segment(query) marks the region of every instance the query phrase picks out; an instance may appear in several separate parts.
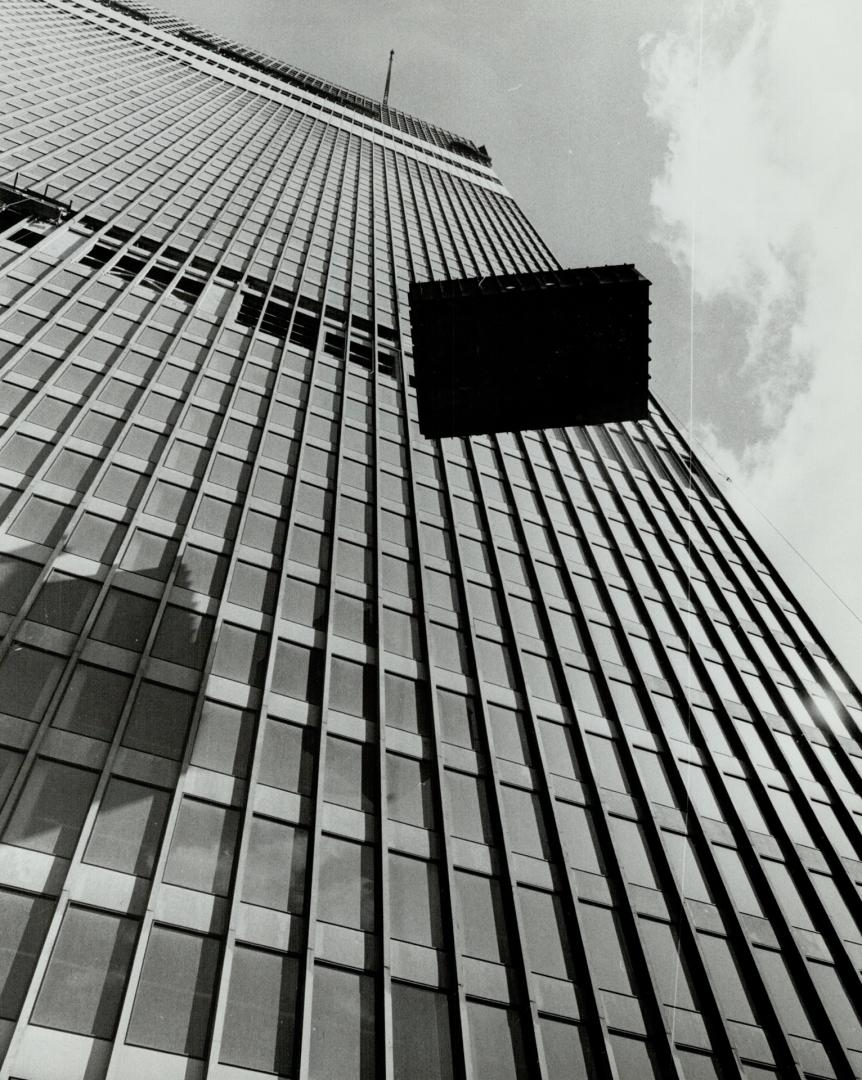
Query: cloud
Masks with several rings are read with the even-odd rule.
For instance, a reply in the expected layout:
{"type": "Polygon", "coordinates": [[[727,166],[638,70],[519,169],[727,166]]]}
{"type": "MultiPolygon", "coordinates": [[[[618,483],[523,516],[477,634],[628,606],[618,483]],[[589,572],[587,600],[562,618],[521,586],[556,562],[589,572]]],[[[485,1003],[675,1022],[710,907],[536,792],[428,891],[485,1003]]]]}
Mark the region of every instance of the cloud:
{"type": "MultiPolygon", "coordinates": [[[[823,0],[813,5],[793,0],[703,0],[702,38],[699,4],[692,5],[687,27],[642,40],[648,113],[668,133],[664,169],[651,186],[656,238],[687,279],[692,274],[698,312],[722,306],[745,319],[747,355],[726,358],[734,374],[726,400],[713,402],[712,426],[703,428],[714,452],[764,511],[858,612],[862,610],[862,350],[862,219],[858,182],[862,167],[862,73],[856,47],[862,33],[862,12],[857,0],[823,0]],[[743,397],[756,402],[756,419],[745,445],[730,452],[721,437],[721,424],[743,397]]],[[[851,623],[834,643],[840,654],[862,653],[859,626],[851,623]]],[[[853,656],[858,678],[862,664],[853,656]]]]}

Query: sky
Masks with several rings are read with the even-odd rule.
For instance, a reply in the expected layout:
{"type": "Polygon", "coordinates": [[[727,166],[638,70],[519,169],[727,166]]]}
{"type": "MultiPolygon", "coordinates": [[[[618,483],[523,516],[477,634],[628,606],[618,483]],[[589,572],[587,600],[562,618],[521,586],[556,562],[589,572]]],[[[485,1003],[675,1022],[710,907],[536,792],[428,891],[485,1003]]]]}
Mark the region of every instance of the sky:
{"type": "Polygon", "coordinates": [[[858,62],[862,5],[852,0],[435,0],[156,0],[164,9],[369,96],[381,97],[390,47],[396,51],[389,103],[487,145],[500,177],[565,266],[632,262],[652,281],[651,389],[691,433],[723,489],[857,682],[862,682],[862,625],[843,605],[862,615],[862,260],[862,219],[858,187],[862,159],[862,66],[858,62]]]}

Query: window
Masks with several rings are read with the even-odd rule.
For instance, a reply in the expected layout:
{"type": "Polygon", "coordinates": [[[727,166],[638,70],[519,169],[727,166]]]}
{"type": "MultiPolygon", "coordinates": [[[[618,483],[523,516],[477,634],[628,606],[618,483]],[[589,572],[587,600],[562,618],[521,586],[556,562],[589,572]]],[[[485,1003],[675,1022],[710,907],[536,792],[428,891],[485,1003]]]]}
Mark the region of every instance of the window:
{"type": "Polygon", "coordinates": [[[616,743],[612,739],[587,731],[587,741],[594,763],[597,779],[600,786],[619,792],[628,793],[629,788],[623,774],[616,743]]]}
{"type": "Polygon", "coordinates": [[[580,903],[579,912],[584,936],[587,941],[602,942],[602,947],[590,953],[595,962],[594,967],[595,977],[599,987],[606,990],[629,995],[634,993],[629,973],[629,967],[623,948],[616,914],[612,909],[588,903],[580,903]]]}
{"type": "Polygon", "coordinates": [[[567,777],[573,779],[579,779],[581,770],[578,766],[571,732],[564,725],[539,717],[538,724],[548,768],[552,774],[567,777]]]}
{"type": "Polygon", "coordinates": [[[441,918],[438,870],[435,863],[390,852],[389,858],[390,924],[390,934],[394,938],[433,948],[444,948],[441,918]]]}
{"type": "Polygon", "coordinates": [[[530,970],[564,980],[572,980],[574,976],[570,958],[561,902],[558,895],[523,886],[518,889],[530,970]]]}
{"type": "Polygon", "coordinates": [[[205,663],[215,620],[211,617],[198,614],[190,609],[169,604],[164,610],[152,648],[152,656],[201,671],[205,663]]]}
{"type": "Polygon", "coordinates": [[[643,941],[655,975],[656,987],[660,1000],[667,1005],[692,1010],[696,1008],[687,970],[680,953],[676,934],[670,924],[652,919],[641,917],[638,921],[638,930],[643,941]]]}
{"type": "Polygon", "coordinates": [[[97,780],[98,773],[38,757],[33,766],[7,825],[3,838],[6,843],[67,858],[73,854],[97,780]]]}
{"type": "Polygon", "coordinates": [[[181,759],[194,701],[193,695],[153,682],[143,681],[140,686],[123,739],[124,746],[176,760],[181,759]]]}
{"type": "Polygon", "coordinates": [[[54,902],[47,898],[0,888],[0,1019],[16,1020],[19,1014],[52,917],[54,902]]]}
{"type": "Polygon", "coordinates": [[[769,831],[753,795],[748,781],[734,776],[725,776],[725,781],[734,806],[746,828],[753,831],[766,833],[769,831]]]}
{"type": "Polygon", "coordinates": [[[347,639],[363,643],[369,640],[373,633],[373,609],[370,603],[355,597],[336,592],[334,600],[333,622],[334,632],[338,635],[347,639]]]}
{"type": "Polygon", "coordinates": [[[213,665],[214,674],[245,684],[261,686],[264,680],[267,658],[268,635],[261,633],[230,623],[224,623],[219,633],[213,665]]]}
{"type": "Polygon", "coordinates": [[[785,863],[770,859],[763,858],[762,864],[771,885],[790,924],[805,931],[814,932],[816,928],[812,920],[811,916],[785,863]]]}
{"type": "Polygon", "coordinates": [[[372,977],[317,963],[314,969],[314,978],[309,1071],[309,1080],[376,1080],[374,1019],[375,1015],[374,982],[372,977]]]}
{"type": "Polygon", "coordinates": [[[487,707],[493,737],[496,756],[525,765],[530,764],[530,759],[522,713],[491,704],[487,707]]]}
{"type": "Polygon", "coordinates": [[[279,953],[238,945],[231,964],[230,985],[220,1055],[221,1063],[286,1075],[293,1075],[293,1067],[299,963],[296,958],[279,953]]]}
{"type": "Polygon", "coordinates": [[[51,547],[55,545],[60,538],[73,512],[72,508],[38,496],[31,496],[17,516],[9,531],[11,535],[51,547]]]}
{"type": "Polygon", "coordinates": [[[539,1022],[547,1067],[547,1080],[587,1080],[593,1075],[589,1068],[590,1060],[588,1054],[585,1035],[580,1026],[541,1016],[539,1022]]]}
{"type": "Polygon", "coordinates": [[[137,934],[138,921],[105,912],[70,905],[64,917],[31,1018],[33,1024],[105,1039],[113,1037],[137,934]]]}
{"type": "Polygon", "coordinates": [[[301,794],[310,794],[314,764],[314,730],[287,723],[271,717],[266,719],[258,778],[260,783],[301,794]]]}
{"type": "Polygon", "coordinates": [[[706,903],[713,903],[712,898],[702,873],[699,860],[689,837],[663,829],[662,835],[667,849],[670,866],[684,897],[706,903]]]}
{"type": "Polygon", "coordinates": [[[669,784],[667,773],[660,754],[640,747],[634,747],[633,751],[636,767],[641,779],[647,798],[660,804],[676,808],[677,803],[669,784]]]}
{"type": "Polygon", "coordinates": [[[697,811],[701,816],[724,822],[724,815],[717,801],[705,770],[701,766],[685,761],[682,766],[682,775],[692,801],[697,811]]]}
{"type": "Polygon", "coordinates": [[[841,1041],[846,1045],[858,1050],[862,1049],[862,1030],[857,1009],[852,1002],[835,968],[830,964],[809,960],[808,964],[811,975],[820,997],[826,1006],[831,1020],[835,1027],[841,1041]]]}
{"type": "Polygon", "coordinates": [[[375,717],[376,685],[375,672],[374,668],[333,656],[331,663],[330,707],[346,714],[371,718],[375,717]]]}
{"type": "Polygon", "coordinates": [[[97,640],[136,652],[142,651],[158,606],[154,600],[112,587],[105,599],[92,631],[92,637],[97,640]]]}
{"type": "Polygon", "coordinates": [[[126,1041],[131,1044],[199,1058],[204,1056],[219,955],[218,939],[154,924],[151,932],[132,1012],[126,1041]]]}
{"type": "Polygon", "coordinates": [[[252,711],[240,709],[207,699],[204,703],[195,739],[191,759],[193,765],[242,778],[246,777],[250,758],[255,716],[252,711]]]}
{"type": "Polygon", "coordinates": [[[438,706],[441,724],[441,733],[443,741],[470,749],[474,747],[475,715],[472,699],[443,690],[438,690],[438,706]]]}
{"type": "Polygon", "coordinates": [[[170,792],[115,777],[110,778],[102,798],[94,826],[83,858],[84,862],[143,877],[149,877],[152,873],[157,850],[170,803],[170,792]]]}
{"type": "Polygon", "coordinates": [[[368,931],[374,930],[374,866],[373,849],[369,846],[325,834],[321,837],[319,854],[320,864],[318,917],[324,921],[368,931]]]}
{"type": "Polygon", "coordinates": [[[549,856],[548,844],[538,796],[533,792],[503,784],[501,788],[502,800],[506,818],[508,838],[512,850],[534,858],[547,860],[549,856]]]}
{"type": "Polygon", "coordinates": [[[387,770],[387,814],[390,819],[403,822],[427,829],[434,828],[433,803],[431,785],[431,771],[429,763],[387,752],[386,758],[387,770]]]}
{"type": "Polygon", "coordinates": [[[568,856],[569,865],[581,870],[597,874],[605,873],[591,812],[587,807],[558,800],[555,804],[555,812],[562,836],[569,841],[568,856]]]}
{"type": "Polygon", "coordinates": [[[312,649],[289,642],[280,640],[277,644],[272,684],[274,692],[319,705],[322,689],[322,656],[319,649],[312,649]]]}
{"type": "Polygon", "coordinates": [[[652,1065],[651,1056],[646,1042],[642,1039],[631,1037],[615,1032],[610,1032],[609,1037],[619,1077],[638,1077],[642,1080],[648,1080],[655,1075],[652,1065]]]}
{"type": "Polygon", "coordinates": [[[627,880],[633,884],[653,889],[659,888],[643,835],[643,828],[635,821],[611,815],[609,820],[615,848],[621,861],[622,868],[627,880]]]}
{"type": "Polygon", "coordinates": [[[421,735],[426,734],[427,724],[427,689],[424,683],[387,672],[384,676],[385,682],[384,690],[385,694],[386,725],[421,735]]]}
{"type": "Polygon", "coordinates": [[[452,834],[477,843],[488,844],[493,840],[484,781],[478,777],[446,769],[444,773],[445,786],[448,792],[450,811],[449,820],[452,834]]]}
{"type": "Polygon", "coordinates": [[[586,670],[576,667],[568,666],[566,672],[571,687],[576,709],[580,712],[584,712],[596,716],[604,716],[605,711],[600,701],[594,677],[586,670]]]}
{"type": "Polygon", "coordinates": [[[335,736],[326,736],[326,761],[324,779],[324,797],[326,801],[368,813],[373,812],[375,803],[375,779],[376,775],[374,747],[335,736]]]}
{"type": "Polygon", "coordinates": [[[385,608],[383,612],[383,638],[385,650],[412,659],[421,659],[422,653],[418,620],[412,615],[389,608],[385,608]]]}
{"type": "Polygon", "coordinates": [[[715,844],[713,848],[713,853],[729,891],[733,903],[740,911],[757,916],[762,916],[763,912],[755,894],[749,877],[738,850],[721,845],[715,844]]]}
{"type": "Polygon", "coordinates": [[[698,939],[708,971],[712,977],[710,982],[723,1013],[726,1018],[749,1024],[757,1023],[735,958],[726,939],[715,935],[699,932],[698,939]]]}
{"type": "Polygon", "coordinates": [[[764,979],[769,996],[775,1007],[784,1026],[790,1033],[811,1039],[816,1037],[783,956],[780,952],[754,945],[755,957],[764,979]]]}
{"type": "Polygon", "coordinates": [[[243,901],[276,910],[300,914],[304,906],[304,891],[307,839],[307,832],[300,827],[254,815],[252,819],[246,868],[243,880],[243,901]]]}
{"type": "Polygon", "coordinates": [[[470,1049],[474,1080],[526,1080],[527,1074],[518,1015],[513,1009],[488,1005],[468,999],[467,1006],[470,1049]]]}
{"type": "Polygon", "coordinates": [[[24,753],[0,746],[0,807],[3,804],[17,776],[18,771],[24,758],[24,753]]]}
{"type": "Polygon", "coordinates": [[[448,1001],[445,993],[392,980],[391,986],[394,1080],[452,1080],[453,1070],[448,1001]]]}
{"type": "Polygon", "coordinates": [[[164,876],[164,882],[221,896],[228,895],[235,843],[239,821],[238,811],[196,799],[186,797],[182,802],[173,835],[164,876]]]}
{"type": "Polygon", "coordinates": [[[497,879],[456,869],[454,873],[456,892],[461,914],[461,925],[464,936],[463,950],[465,955],[497,963],[508,963],[509,953],[500,885],[497,879]]]}
{"type": "Polygon", "coordinates": [[[98,595],[99,587],[96,583],[54,571],[50,575],[30,609],[27,617],[36,622],[77,634],[82,627],[98,595]]]}
{"type": "Polygon", "coordinates": [[[324,589],[299,579],[288,576],[285,580],[281,612],[282,618],[311,627],[320,628],[325,627],[326,607],[326,594],[324,589]]]}
{"type": "Polygon", "coordinates": [[[52,723],[53,727],[75,732],[108,742],[112,738],[131,680],[127,675],[79,662],[71,679],[66,688],[52,723]]]}
{"type": "Polygon", "coordinates": [[[64,665],[64,658],[17,642],[0,665],[0,699],[3,711],[28,720],[40,720],[59,679],[64,665]]]}

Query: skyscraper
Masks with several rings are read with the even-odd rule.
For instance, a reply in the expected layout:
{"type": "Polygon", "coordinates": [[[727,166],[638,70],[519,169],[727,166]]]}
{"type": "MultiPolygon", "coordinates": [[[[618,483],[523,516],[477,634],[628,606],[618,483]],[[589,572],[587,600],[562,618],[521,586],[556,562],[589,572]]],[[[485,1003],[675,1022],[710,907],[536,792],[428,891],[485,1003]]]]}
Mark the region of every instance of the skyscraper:
{"type": "Polygon", "coordinates": [[[0,1080],[236,1080],[275,1075],[315,1080],[846,1078],[861,1074],[862,756],[859,694],[662,409],[643,422],[429,442],[418,434],[406,294],[409,281],[553,268],[555,260],[495,175],[484,147],[126,0],[3,0],[6,104],[0,215],[0,575],[0,795],[0,1080]]]}

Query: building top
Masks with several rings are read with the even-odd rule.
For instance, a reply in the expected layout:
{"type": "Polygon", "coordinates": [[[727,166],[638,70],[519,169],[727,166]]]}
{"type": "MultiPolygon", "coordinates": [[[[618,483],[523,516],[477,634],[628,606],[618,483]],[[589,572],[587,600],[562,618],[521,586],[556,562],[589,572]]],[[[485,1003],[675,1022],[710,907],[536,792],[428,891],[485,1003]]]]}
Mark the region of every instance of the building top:
{"type": "Polygon", "coordinates": [[[355,112],[435,145],[488,168],[492,163],[486,148],[465,137],[448,131],[374,99],[351,91],[242,44],[220,36],[138,0],[97,0],[100,4],[210,50],[223,57],[249,66],[275,79],[298,87],[355,112]]]}

